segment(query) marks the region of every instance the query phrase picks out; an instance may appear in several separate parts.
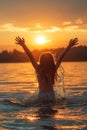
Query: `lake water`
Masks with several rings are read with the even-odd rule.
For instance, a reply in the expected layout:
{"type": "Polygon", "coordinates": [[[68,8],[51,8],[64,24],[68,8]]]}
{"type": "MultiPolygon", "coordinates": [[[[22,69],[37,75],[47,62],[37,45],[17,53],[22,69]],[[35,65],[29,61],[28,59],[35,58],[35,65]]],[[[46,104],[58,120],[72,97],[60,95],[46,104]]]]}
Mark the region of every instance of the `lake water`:
{"type": "Polygon", "coordinates": [[[87,130],[87,62],[63,62],[62,65],[65,71],[65,78],[64,76],[65,87],[68,97],[68,103],[63,105],[64,104],[58,105],[59,104],[54,105],[42,106],[30,106],[26,107],[21,105],[22,104],[16,104],[18,103],[28,99],[31,93],[32,93],[38,90],[37,85],[37,81],[35,77],[34,69],[30,63],[8,63],[0,64],[0,130],[87,130]],[[14,103],[6,101],[8,99],[14,102],[14,103]]]}

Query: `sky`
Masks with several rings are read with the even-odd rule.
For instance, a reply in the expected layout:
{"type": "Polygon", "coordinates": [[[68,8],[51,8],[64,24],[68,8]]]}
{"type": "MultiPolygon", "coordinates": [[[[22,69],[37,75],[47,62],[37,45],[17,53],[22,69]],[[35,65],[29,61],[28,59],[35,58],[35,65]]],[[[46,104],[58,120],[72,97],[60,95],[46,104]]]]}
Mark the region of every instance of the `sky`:
{"type": "Polygon", "coordinates": [[[20,49],[22,48],[15,44],[15,37],[20,36],[20,37],[24,37],[27,45],[30,49],[37,49],[50,48],[65,47],[68,43],[71,38],[78,37],[79,39],[79,45],[87,45],[87,0],[0,0],[0,51],[7,49],[8,50],[16,49],[20,49]]]}

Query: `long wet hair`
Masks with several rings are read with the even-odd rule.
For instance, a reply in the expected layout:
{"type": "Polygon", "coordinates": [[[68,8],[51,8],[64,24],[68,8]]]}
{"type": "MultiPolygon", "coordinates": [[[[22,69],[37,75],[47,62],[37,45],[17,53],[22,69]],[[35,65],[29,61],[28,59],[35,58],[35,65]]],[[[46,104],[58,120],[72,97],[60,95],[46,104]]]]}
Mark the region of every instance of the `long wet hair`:
{"type": "Polygon", "coordinates": [[[55,64],[55,60],[53,54],[49,52],[44,52],[46,53],[42,53],[39,59],[40,72],[39,72],[41,77],[42,77],[47,81],[45,82],[50,83],[51,80],[51,83],[54,83],[55,71],[56,69],[55,64]]]}

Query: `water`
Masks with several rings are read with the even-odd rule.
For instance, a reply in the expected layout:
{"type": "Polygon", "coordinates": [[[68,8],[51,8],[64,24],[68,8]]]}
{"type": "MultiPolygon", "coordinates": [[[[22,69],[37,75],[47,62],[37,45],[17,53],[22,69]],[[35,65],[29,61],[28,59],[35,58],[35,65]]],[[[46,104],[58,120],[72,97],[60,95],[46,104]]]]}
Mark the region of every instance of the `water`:
{"type": "Polygon", "coordinates": [[[65,62],[61,64],[64,68],[65,72],[65,76],[64,80],[65,84],[65,88],[68,95],[68,103],[66,104],[42,106],[27,106],[29,107],[22,106],[22,102],[29,98],[30,94],[36,91],[37,91],[37,82],[35,76],[34,70],[30,63],[12,63],[0,64],[0,130],[83,130],[87,130],[87,62],[65,62]],[[14,102],[7,102],[6,99],[9,99],[14,102]]]}

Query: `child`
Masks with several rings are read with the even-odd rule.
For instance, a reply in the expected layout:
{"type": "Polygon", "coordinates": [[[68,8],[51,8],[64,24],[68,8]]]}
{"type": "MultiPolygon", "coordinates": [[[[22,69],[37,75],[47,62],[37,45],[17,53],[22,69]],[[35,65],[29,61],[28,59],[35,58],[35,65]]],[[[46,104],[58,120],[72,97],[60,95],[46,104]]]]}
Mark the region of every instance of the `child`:
{"type": "Polygon", "coordinates": [[[75,38],[70,40],[68,45],[59,56],[56,61],[56,64],[53,57],[53,56],[50,52],[46,52],[41,55],[39,59],[39,65],[35,60],[35,59],[32,54],[30,50],[27,47],[25,43],[25,42],[24,38],[20,38],[19,36],[14,40],[16,40],[16,44],[18,44],[22,46],[22,47],[29,57],[32,64],[36,72],[39,86],[38,86],[39,88],[38,101],[44,103],[55,102],[55,99],[56,101],[53,85],[54,87],[54,81],[56,76],[57,70],[60,65],[62,60],[67,53],[71,48],[73,46],[79,43],[76,42],[78,42],[78,38],[75,38]]]}

